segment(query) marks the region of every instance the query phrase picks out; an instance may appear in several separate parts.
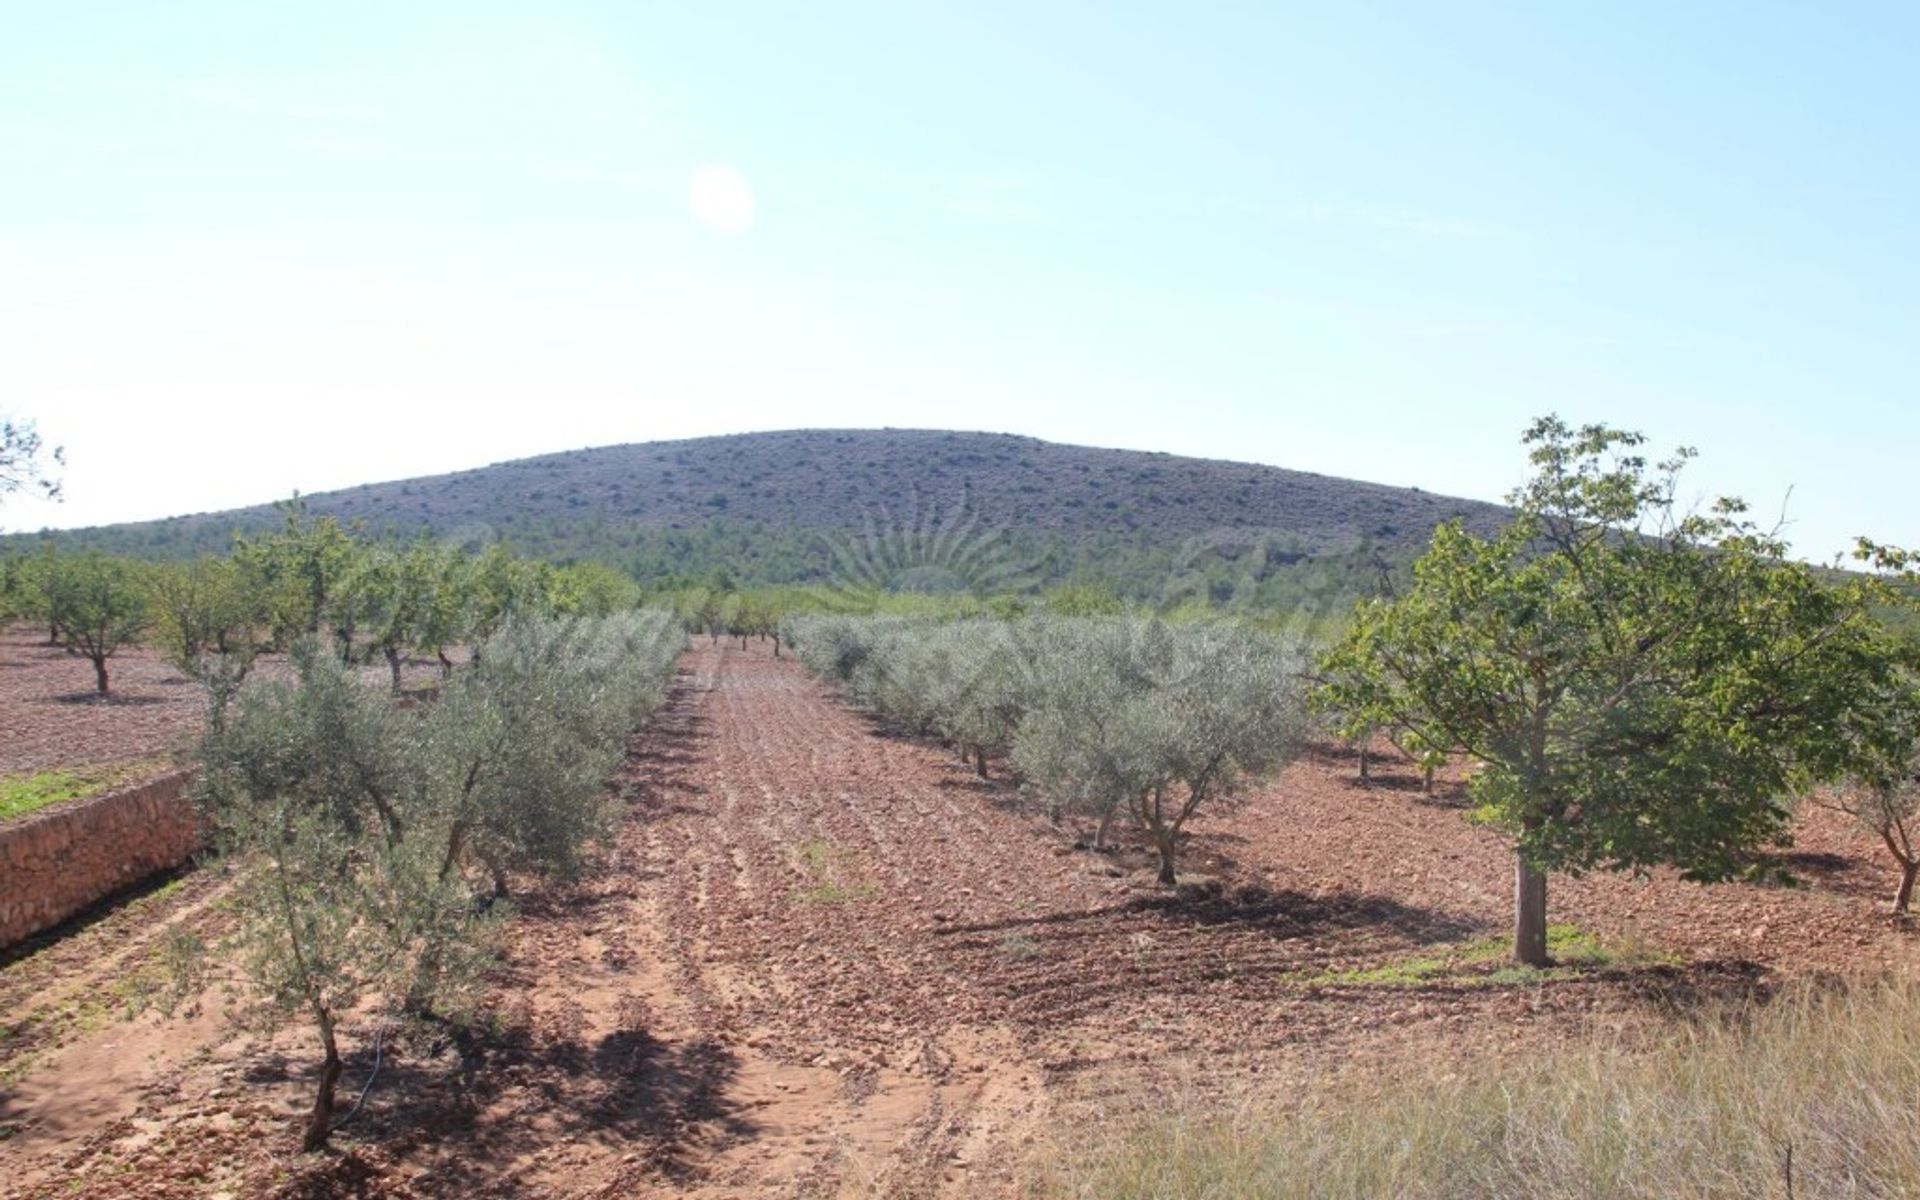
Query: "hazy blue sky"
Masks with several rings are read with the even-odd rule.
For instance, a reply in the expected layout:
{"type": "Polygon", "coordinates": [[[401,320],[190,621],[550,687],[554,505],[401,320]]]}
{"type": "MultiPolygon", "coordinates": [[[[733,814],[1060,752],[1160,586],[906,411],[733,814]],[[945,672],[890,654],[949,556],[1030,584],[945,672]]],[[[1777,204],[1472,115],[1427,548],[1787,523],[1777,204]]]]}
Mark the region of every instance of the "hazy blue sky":
{"type": "Polygon", "coordinates": [[[1007,430],[1055,440],[1244,459],[1495,499],[1523,473],[1514,437],[1530,415],[1553,409],[1701,446],[1697,488],[1736,491],[1773,511],[1792,486],[1796,544],[1824,557],[1859,532],[1920,543],[1912,476],[1920,419],[1920,4],[1812,4],[726,4],[489,5],[199,5],[7,4],[0,24],[0,403],[69,448],[68,503],[55,510],[10,501],[0,518],[11,529],[168,515],[586,445],[793,426],[922,426],[1007,430]]]}

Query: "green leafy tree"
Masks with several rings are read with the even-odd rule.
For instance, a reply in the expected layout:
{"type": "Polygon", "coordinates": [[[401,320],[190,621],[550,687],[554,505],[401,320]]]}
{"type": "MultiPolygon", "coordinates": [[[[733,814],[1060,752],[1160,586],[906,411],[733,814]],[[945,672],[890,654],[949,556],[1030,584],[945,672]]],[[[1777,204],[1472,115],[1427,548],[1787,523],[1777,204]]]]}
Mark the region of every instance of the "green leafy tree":
{"type": "Polygon", "coordinates": [[[550,568],[543,564],[519,559],[498,544],[487,548],[473,564],[466,586],[470,599],[467,633],[477,648],[515,617],[536,617],[551,612],[550,568]]]}
{"type": "Polygon", "coordinates": [[[636,607],[640,598],[640,589],[630,576],[598,562],[586,561],[559,568],[554,572],[551,584],[553,609],[561,613],[594,616],[603,616],[636,607]]]}
{"type": "MultiPolygon", "coordinates": [[[[372,650],[378,650],[390,670],[390,693],[398,697],[402,690],[402,670],[409,651],[425,642],[439,584],[438,564],[428,552],[403,551],[387,546],[376,546],[359,553],[355,568],[340,588],[336,599],[336,630],[347,630],[344,649],[350,650],[354,630],[359,632],[372,650]]],[[[343,651],[343,659],[352,657],[343,651]]]]}
{"type": "Polygon", "coordinates": [[[205,555],[186,563],[155,563],[148,566],[148,581],[156,627],[156,640],[171,662],[189,672],[206,653],[231,653],[251,643],[253,629],[264,619],[247,587],[239,566],[231,560],[205,555]]]}
{"type": "Polygon", "coordinates": [[[44,545],[36,552],[10,552],[0,558],[0,621],[23,620],[47,627],[48,592],[43,582],[46,572],[46,563],[53,555],[52,547],[44,545]]]}
{"type": "Polygon", "coordinates": [[[170,662],[206,689],[209,725],[223,727],[228,707],[265,647],[261,640],[269,618],[261,595],[249,586],[245,572],[236,561],[204,555],[191,562],[149,564],[146,583],[151,597],[157,642],[170,662]]]}
{"type": "Polygon", "coordinates": [[[318,634],[337,606],[336,592],[354,567],[354,535],[331,516],[310,519],[304,499],[297,495],[277,505],[282,517],[282,527],[274,533],[236,539],[234,555],[263,606],[277,645],[286,646],[301,634],[318,634]]]}
{"type": "Polygon", "coordinates": [[[139,564],[94,553],[82,557],[58,559],[49,579],[49,619],[63,647],[90,660],[94,668],[97,694],[106,695],[109,691],[108,661],[124,647],[137,643],[152,623],[147,587],[139,564]]]}
{"type": "Polygon", "coordinates": [[[428,588],[428,600],[420,614],[417,632],[418,648],[435,656],[441,667],[443,679],[451,676],[454,665],[448,651],[473,635],[477,601],[477,570],[475,561],[461,550],[422,540],[410,550],[411,569],[425,581],[428,588]]]}
{"type": "Polygon", "coordinates": [[[1678,476],[1691,450],[1653,467],[1639,454],[1643,436],[1598,425],[1575,428],[1551,416],[1535,422],[1525,435],[1534,475],[1512,498],[1516,520],[1495,538],[1475,537],[1456,524],[1441,526],[1402,595],[1361,605],[1345,638],[1322,660],[1323,702],[1352,717],[1415,733],[1426,747],[1457,747],[1479,765],[1470,783],[1479,819],[1511,837],[1517,865],[1513,956],[1524,965],[1546,964],[1547,872],[1676,866],[1689,878],[1713,881],[1754,872],[1760,851],[1786,842],[1793,796],[1903,745],[1912,701],[1902,671],[1907,657],[1872,614],[1873,589],[1865,582],[1836,584],[1788,557],[1783,542],[1755,528],[1740,501],[1723,499],[1704,513],[1683,513],[1675,503],[1678,476]]]}

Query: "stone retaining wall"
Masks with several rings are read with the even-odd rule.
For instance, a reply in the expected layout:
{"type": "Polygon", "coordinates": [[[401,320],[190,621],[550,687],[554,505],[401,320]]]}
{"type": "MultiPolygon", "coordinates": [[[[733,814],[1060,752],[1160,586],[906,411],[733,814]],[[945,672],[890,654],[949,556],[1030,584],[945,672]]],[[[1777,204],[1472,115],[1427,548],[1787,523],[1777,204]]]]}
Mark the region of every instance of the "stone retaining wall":
{"type": "Polygon", "coordinates": [[[54,926],[119,891],[154,874],[180,866],[204,844],[202,825],[184,793],[193,771],[181,770],[98,796],[55,805],[0,826],[0,949],[54,926]]]}

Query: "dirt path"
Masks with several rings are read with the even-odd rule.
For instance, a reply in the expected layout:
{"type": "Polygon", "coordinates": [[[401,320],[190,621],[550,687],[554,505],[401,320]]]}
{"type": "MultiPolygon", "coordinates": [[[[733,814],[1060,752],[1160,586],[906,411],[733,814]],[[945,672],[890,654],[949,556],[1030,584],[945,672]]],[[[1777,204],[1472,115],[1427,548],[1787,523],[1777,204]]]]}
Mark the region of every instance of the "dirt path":
{"type": "MultiPolygon", "coordinates": [[[[208,995],[193,1017],[123,1019],[97,1004],[33,1050],[0,1097],[0,1194],[32,1196],[972,1196],[1013,1192],[1027,1146],[1165,1086],[1294,1088],[1321,1072],[1409,1055],[1461,1054],[1646,1018],[1668,994],[1762,977],[1776,965],[1876,966],[1912,958],[1912,939],[1875,921],[1876,859],[1849,831],[1817,822],[1805,829],[1813,886],[1799,891],[1599,878],[1555,885],[1556,913],[1611,941],[1647,947],[1645,962],[1512,985],[1484,975],[1399,986],[1390,974],[1411,961],[1485,943],[1504,923],[1506,863],[1498,838],[1464,823],[1454,788],[1421,798],[1389,771],[1369,790],[1335,757],[1306,760],[1235,812],[1206,819],[1185,858],[1193,885],[1174,896],[1154,887],[1143,856],[1087,854],[1027,814],[1005,781],[981,781],[936,746],[889,736],[765,647],[703,644],[685,658],[673,703],[635,744],[619,786],[628,811],[615,844],[589,879],[521,897],[486,1036],[467,1044],[398,1047],[364,1116],[339,1136],[339,1153],[296,1162],[287,1153],[313,1055],[300,1033],[234,1035],[222,996],[208,995]]],[[[218,930],[218,883],[188,882],[143,915],[115,916],[0,971],[0,1006],[57,1015],[140,974],[168,921],[218,930]]],[[[351,1039],[349,1091],[372,1064],[367,1029],[351,1039]]]]}

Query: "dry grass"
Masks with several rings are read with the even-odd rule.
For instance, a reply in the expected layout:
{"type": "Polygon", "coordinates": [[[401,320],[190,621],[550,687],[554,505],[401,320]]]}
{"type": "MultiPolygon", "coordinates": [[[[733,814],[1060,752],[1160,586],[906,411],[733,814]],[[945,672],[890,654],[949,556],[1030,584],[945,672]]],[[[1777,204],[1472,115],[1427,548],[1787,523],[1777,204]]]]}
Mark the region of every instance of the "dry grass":
{"type": "Polygon", "coordinates": [[[1153,1117],[1114,1127],[1086,1146],[1063,1148],[1041,1168],[1043,1191],[1060,1197],[1123,1198],[1469,1198],[1702,1200],[1707,1197],[1920,1197],[1920,983],[1905,979],[1830,990],[1800,989],[1761,1007],[1688,1023],[1650,1047],[1633,1048],[1607,1036],[1553,1055],[1449,1069],[1437,1066],[1378,1085],[1339,1084],[1296,1105],[1173,1101],[1153,1117]]]}

